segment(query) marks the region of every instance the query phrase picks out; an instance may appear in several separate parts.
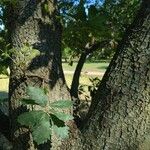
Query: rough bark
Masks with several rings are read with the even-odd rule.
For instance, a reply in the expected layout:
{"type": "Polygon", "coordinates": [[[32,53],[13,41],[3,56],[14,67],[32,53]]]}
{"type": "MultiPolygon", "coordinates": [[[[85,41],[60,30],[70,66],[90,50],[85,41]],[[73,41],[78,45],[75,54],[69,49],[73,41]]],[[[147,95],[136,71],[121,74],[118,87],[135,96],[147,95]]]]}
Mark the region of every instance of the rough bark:
{"type": "Polygon", "coordinates": [[[132,25],[127,31],[125,36],[119,46],[118,50],[113,59],[102,81],[98,91],[93,100],[89,113],[86,124],[83,129],[83,134],[85,138],[84,143],[87,143],[80,149],[84,149],[88,150],[92,149],[97,150],[149,150],[150,146],[150,80],[150,0],[144,0],[140,9],[132,25]]]}
{"type": "MultiPolygon", "coordinates": [[[[98,91],[92,102],[91,108],[87,119],[80,134],[76,131],[72,125],[72,133],[71,138],[63,143],[62,147],[55,147],[52,149],[71,150],[149,150],[150,136],[150,81],[150,42],[150,0],[144,0],[140,11],[131,27],[127,32],[122,42],[118,48],[118,51],[114,57],[102,81],[98,91]]],[[[35,65],[31,64],[31,65],[26,72],[34,74],[36,76],[28,76],[24,77],[17,66],[13,65],[11,71],[10,98],[10,102],[11,106],[10,111],[12,122],[12,134],[16,126],[15,120],[18,113],[18,99],[24,95],[24,91],[26,84],[38,85],[43,84],[40,82],[39,75],[44,80],[45,84],[50,90],[49,94],[53,99],[68,97],[63,95],[67,91],[63,84],[63,76],[59,60],[58,41],[57,28],[55,28],[55,35],[51,30],[52,28],[46,28],[43,24],[39,26],[39,21],[37,18],[44,18],[38,13],[38,17],[37,16],[38,9],[32,9],[35,8],[39,8],[32,4],[29,8],[30,11],[26,11],[22,14],[26,12],[34,13],[27,17],[24,24],[17,19],[17,23],[13,36],[13,46],[17,48],[23,47],[21,43],[25,43],[20,39],[28,39],[28,43],[46,54],[41,57],[37,57],[34,62],[37,68],[31,67],[35,65]],[[54,82],[49,81],[50,84],[46,84],[47,79],[54,79],[54,82]],[[49,41],[53,41],[54,45],[51,45],[49,41]],[[44,39],[40,40],[41,34],[44,39]],[[47,70],[47,65],[51,69],[47,70]],[[54,86],[49,86],[52,82],[54,86]],[[60,90],[60,87],[64,87],[65,88],[60,90]],[[20,33],[24,32],[24,36],[20,33]],[[57,74],[54,76],[54,71],[57,74]],[[49,48],[47,50],[47,44],[49,48]],[[48,60],[48,56],[50,56],[48,60]]],[[[21,146],[15,149],[28,149],[23,147],[28,143],[19,137],[20,144],[21,146]]],[[[14,137],[14,141],[19,134],[19,131],[14,137]]],[[[41,2],[38,2],[36,6],[41,6],[41,2]]]]}
{"type": "MultiPolygon", "coordinates": [[[[18,115],[27,109],[20,105],[20,99],[25,96],[25,90],[27,85],[47,88],[50,101],[58,100],[63,99],[70,99],[69,93],[67,87],[65,83],[64,75],[62,70],[61,59],[61,27],[56,18],[57,16],[57,9],[55,0],[50,1],[42,0],[25,0],[23,1],[18,1],[17,5],[10,9],[11,19],[10,17],[11,29],[11,42],[15,52],[12,56],[13,61],[10,68],[11,72],[10,76],[9,95],[10,116],[11,124],[11,137],[13,145],[15,150],[34,149],[29,134],[25,129],[19,128],[16,119],[18,115]],[[20,51],[26,45],[31,46],[36,49],[37,55],[30,60],[26,59],[35,52],[33,49],[30,49],[30,53],[20,51]],[[48,11],[43,8],[46,3],[48,7],[48,11]]],[[[54,149],[61,143],[56,140],[51,144],[54,149]]],[[[47,143],[48,147],[45,146],[44,149],[50,149],[50,147],[47,143]]]]}
{"type": "Polygon", "coordinates": [[[133,23],[126,33],[121,43],[119,44],[117,53],[115,55],[99,87],[98,91],[93,100],[89,113],[82,129],[81,130],[82,135],[77,140],[75,144],[71,147],[68,147],[64,150],[131,150],[150,150],[150,1],[144,0],[138,13],[133,23]]]}

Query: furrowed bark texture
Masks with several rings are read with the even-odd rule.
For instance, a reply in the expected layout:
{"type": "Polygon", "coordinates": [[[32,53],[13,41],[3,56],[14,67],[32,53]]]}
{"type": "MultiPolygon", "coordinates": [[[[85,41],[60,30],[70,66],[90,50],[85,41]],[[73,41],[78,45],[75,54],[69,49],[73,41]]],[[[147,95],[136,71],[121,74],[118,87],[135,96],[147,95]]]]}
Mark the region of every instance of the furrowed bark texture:
{"type": "MultiPolygon", "coordinates": [[[[11,32],[11,36],[12,46],[15,50],[15,54],[12,55],[13,63],[12,61],[11,70],[9,91],[10,93],[9,98],[11,125],[11,136],[14,147],[15,150],[19,150],[34,149],[28,133],[25,129],[18,129],[18,125],[16,119],[18,115],[22,112],[26,110],[20,104],[20,99],[25,96],[25,92],[26,86],[35,86],[47,88],[48,92],[49,100],[51,101],[63,99],[70,99],[69,93],[67,87],[65,83],[61,62],[61,27],[56,18],[57,13],[57,9],[55,5],[56,2],[53,0],[49,1],[43,0],[26,0],[22,1],[19,1],[15,7],[13,12],[11,8],[11,20],[9,20],[12,25],[11,32]],[[23,51],[22,50],[26,45],[31,46],[36,50],[36,55],[32,56],[35,50],[31,49],[23,51]],[[31,57],[33,59],[27,59],[31,57]],[[46,4],[47,10],[45,7],[46,4]]],[[[52,143],[53,149],[57,149],[57,147],[60,143],[55,139],[52,143]]],[[[50,147],[48,146],[41,149],[50,149],[50,147]]]]}
{"type": "Polygon", "coordinates": [[[114,57],[104,77],[97,93],[92,103],[91,108],[89,112],[88,119],[86,124],[82,131],[85,138],[82,142],[86,144],[78,149],[93,150],[150,150],[150,1],[145,0],[142,4],[141,8],[131,27],[127,32],[123,40],[118,49],[118,51],[114,57]]]}
{"type": "MultiPolygon", "coordinates": [[[[145,0],[134,22],[128,31],[118,49],[118,51],[114,57],[104,77],[100,86],[97,94],[94,98],[88,116],[87,120],[80,134],[77,133],[72,125],[72,132],[77,134],[72,134],[70,139],[66,140],[61,147],[57,147],[57,139],[54,143],[54,147],[51,149],[58,150],[58,149],[65,150],[149,150],[150,136],[150,42],[150,0],[145,0]]],[[[17,16],[14,22],[14,29],[12,35],[12,42],[14,47],[19,49],[23,46],[22,44],[28,43],[40,51],[40,57],[38,56],[32,60],[32,63],[27,67],[25,76],[19,67],[13,64],[11,69],[10,92],[10,103],[11,107],[10,110],[12,125],[12,131],[14,139],[14,143],[19,143],[19,146],[14,148],[21,150],[24,149],[31,149],[30,143],[28,143],[26,138],[21,138],[20,134],[24,133],[23,129],[15,132],[17,125],[15,119],[19,112],[18,106],[20,97],[24,96],[24,92],[26,85],[31,84],[40,86],[44,84],[49,90],[49,95],[51,99],[65,98],[68,97],[66,86],[64,84],[64,79],[60,62],[60,41],[58,37],[60,36],[58,25],[52,15],[56,9],[52,9],[50,17],[44,17],[41,10],[42,1],[25,1],[26,3],[21,5],[23,9],[17,9],[21,11],[16,12],[17,16]],[[47,21],[51,23],[47,25],[47,21]]],[[[44,147],[44,149],[50,149],[50,147],[44,147]]]]}

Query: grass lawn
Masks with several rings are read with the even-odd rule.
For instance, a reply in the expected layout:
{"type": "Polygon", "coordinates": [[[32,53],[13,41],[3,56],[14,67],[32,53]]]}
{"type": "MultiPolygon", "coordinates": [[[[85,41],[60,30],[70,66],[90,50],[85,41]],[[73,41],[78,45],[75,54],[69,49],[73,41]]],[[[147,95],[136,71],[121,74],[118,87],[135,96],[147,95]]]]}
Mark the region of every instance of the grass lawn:
{"type": "MultiPolygon", "coordinates": [[[[108,62],[91,62],[93,63],[89,62],[86,62],[83,67],[83,71],[98,72],[102,71],[103,72],[104,72],[109,64],[108,62]]],[[[64,70],[70,71],[74,71],[77,64],[75,61],[73,64],[73,66],[68,65],[68,63],[63,63],[63,66],[64,70]]]]}
{"type": "MultiPolygon", "coordinates": [[[[101,73],[105,72],[106,69],[109,63],[102,62],[90,63],[88,63],[88,62],[84,64],[84,67],[82,71],[84,72],[88,71],[86,72],[103,72],[101,73]]],[[[0,75],[0,98],[3,98],[7,96],[8,88],[9,79],[6,77],[8,76],[0,75]]],[[[80,84],[85,85],[89,85],[91,84],[89,80],[90,77],[96,77],[96,75],[89,75],[83,74],[82,76],[81,74],[80,80],[80,84]]],[[[66,71],[74,71],[75,69],[75,67],[77,63],[74,63],[73,66],[69,66],[68,63],[63,63],[63,69],[66,71]]],[[[66,80],[67,83],[69,87],[70,87],[72,80],[73,74],[65,74],[66,80]]],[[[102,78],[102,76],[97,76],[100,78],[102,78]]]]}
{"type": "MultiPolygon", "coordinates": [[[[81,75],[80,78],[80,84],[85,85],[91,85],[89,78],[91,77],[95,78],[93,77],[98,77],[94,75],[95,76],[81,75]]],[[[66,81],[68,86],[70,87],[71,85],[72,80],[73,76],[74,75],[69,74],[65,74],[66,81]]],[[[100,78],[101,78],[101,77],[100,76],[100,78]]]]}
{"type": "MultiPolygon", "coordinates": [[[[84,65],[83,69],[81,70],[84,72],[100,72],[104,73],[109,64],[109,62],[86,62],[84,65]]],[[[95,78],[93,77],[99,77],[101,80],[102,76],[94,75],[89,75],[83,74],[85,75],[81,75],[80,80],[80,84],[85,85],[89,85],[91,84],[89,78],[91,77],[95,78]]],[[[73,64],[73,66],[68,65],[68,63],[63,63],[63,69],[66,71],[74,71],[77,64],[75,61],[73,64]]],[[[73,74],[65,74],[66,80],[67,83],[69,87],[70,87],[72,80],[73,74]]]]}
{"type": "Polygon", "coordinates": [[[0,100],[2,98],[6,98],[7,97],[8,87],[9,79],[6,77],[8,76],[0,75],[0,100]]]}

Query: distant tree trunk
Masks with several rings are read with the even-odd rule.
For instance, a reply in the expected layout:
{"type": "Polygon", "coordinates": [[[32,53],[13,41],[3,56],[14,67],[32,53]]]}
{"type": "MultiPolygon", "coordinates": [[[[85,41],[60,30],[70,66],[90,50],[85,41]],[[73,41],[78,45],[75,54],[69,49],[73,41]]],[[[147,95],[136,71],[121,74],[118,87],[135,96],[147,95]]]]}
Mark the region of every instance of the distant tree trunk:
{"type": "Polygon", "coordinates": [[[79,107],[80,102],[78,94],[79,81],[81,73],[81,71],[85,62],[87,54],[86,53],[82,53],[77,64],[75,71],[73,75],[73,77],[70,91],[71,97],[74,103],[74,113],[75,117],[77,117],[78,105],[79,107]]]}
{"type": "Polygon", "coordinates": [[[103,48],[107,43],[108,45],[108,40],[104,40],[104,41],[93,43],[92,42],[91,46],[89,42],[85,47],[83,52],[80,57],[74,72],[72,81],[70,91],[71,97],[74,103],[74,116],[77,117],[78,115],[77,116],[78,112],[78,108],[80,103],[79,95],[78,94],[79,82],[82,69],[86,60],[87,56],[95,51],[99,48],[103,48]]]}
{"type": "MultiPolygon", "coordinates": [[[[18,125],[16,120],[18,115],[22,112],[26,110],[20,104],[20,99],[25,96],[25,90],[27,85],[47,88],[50,101],[53,101],[63,99],[70,99],[69,93],[67,87],[65,83],[64,76],[62,69],[61,60],[61,27],[56,18],[57,14],[57,8],[55,0],[49,1],[41,0],[43,1],[25,0],[23,1],[17,1],[17,5],[12,7],[10,12],[9,12],[11,16],[9,21],[11,24],[11,41],[14,52],[12,56],[13,61],[10,68],[11,72],[10,76],[9,95],[10,116],[11,124],[11,137],[15,150],[19,150],[34,149],[31,141],[26,130],[22,129],[18,129],[18,125]],[[32,46],[29,53],[25,50],[23,50],[24,46],[32,46]],[[47,9],[46,10],[45,5],[47,5],[47,9]],[[35,49],[37,50],[35,55],[35,49]]],[[[51,145],[56,148],[58,144],[57,140],[51,145]]],[[[45,145],[44,149],[48,149],[51,147],[47,148],[45,145]]]]}

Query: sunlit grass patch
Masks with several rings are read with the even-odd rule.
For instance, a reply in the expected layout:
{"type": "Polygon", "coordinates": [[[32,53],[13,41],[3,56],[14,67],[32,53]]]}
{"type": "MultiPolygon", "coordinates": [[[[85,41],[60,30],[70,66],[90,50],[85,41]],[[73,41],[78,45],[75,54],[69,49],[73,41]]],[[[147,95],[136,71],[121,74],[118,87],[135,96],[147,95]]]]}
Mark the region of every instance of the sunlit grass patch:
{"type": "MultiPolygon", "coordinates": [[[[88,72],[92,71],[96,72],[105,71],[107,67],[109,64],[109,62],[91,62],[93,63],[89,62],[88,64],[88,62],[84,64],[82,71],[90,71],[88,72]]],[[[73,71],[74,71],[77,64],[75,61],[73,64],[73,66],[71,66],[67,63],[63,63],[62,65],[63,65],[64,70],[73,71]]]]}
{"type": "Polygon", "coordinates": [[[9,78],[7,76],[1,75],[0,76],[0,98],[4,98],[7,97],[8,90],[9,78]]]}

